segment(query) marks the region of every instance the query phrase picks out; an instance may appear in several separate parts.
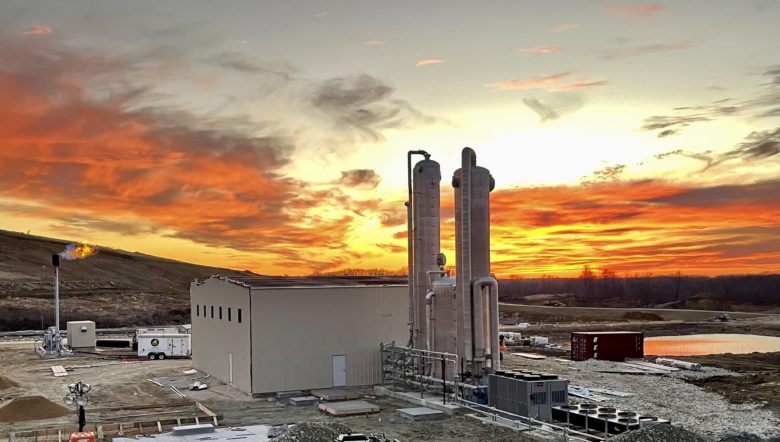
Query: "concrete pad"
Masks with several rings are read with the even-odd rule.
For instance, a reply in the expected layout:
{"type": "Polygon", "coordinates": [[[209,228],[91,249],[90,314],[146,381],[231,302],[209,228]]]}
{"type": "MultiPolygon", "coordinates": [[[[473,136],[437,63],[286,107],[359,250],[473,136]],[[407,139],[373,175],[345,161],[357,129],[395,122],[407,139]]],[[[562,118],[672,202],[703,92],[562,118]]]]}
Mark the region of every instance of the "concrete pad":
{"type": "Polygon", "coordinates": [[[412,408],[399,409],[398,411],[401,416],[412,421],[419,421],[438,420],[446,418],[447,416],[444,412],[425,407],[416,407],[412,408]]]}
{"type": "Polygon", "coordinates": [[[441,411],[449,415],[453,415],[457,411],[462,408],[456,404],[452,398],[447,398],[446,404],[441,396],[430,393],[424,393],[422,399],[419,392],[394,391],[387,387],[379,386],[374,386],[374,394],[380,396],[385,396],[390,397],[437,410],[441,411]]]}
{"type": "MultiPolygon", "coordinates": [[[[255,442],[267,442],[273,440],[267,436],[272,427],[265,425],[253,425],[251,426],[225,428],[215,428],[213,433],[203,434],[197,434],[178,436],[171,433],[155,434],[153,439],[147,439],[141,438],[141,440],[152,440],[156,442],[202,442],[206,440],[213,442],[235,442],[239,440],[255,442]]],[[[113,442],[138,442],[139,439],[132,437],[114,437],[113,442]]]]}
{"type": "Polygon", "coordinates": [[[299,397],[293,397],[288,399],[288,403],[292,406],[305,406],[312,405],[318,403],[320,399],[315,396],[303,396],[299,397]]]}
{"type": "Polygon", "coordinates": [[[165,378],[159,377],[161,378],[153,378],[152,380],[164,386],[171,387],[175,387],[179,389],[185,390],[189,388],[190,384],[193,382],[188,378],[165,378]]]}
{"type": "Polygon", "coordinates": [[[346,401],[331,403],[322,403],[319,405],[319,409],[334,416],[345,416],[365,414],[373,413],[377,413],[381,410],[378,406],[361,400],[356,400],[352,401],[346,401]]]}
{"type": "Polygon", "coordinates": [[[311,394],[320,398],[324,400],[331,401],[341,401],[357,399],[361,396],[356,392],[350,391],[345,389],[337,388],[330,389],[312,390],[311,394]]]}
{"type": "Polygon", "coordinates": [[[277,392],[276,394],[276,398],[280,400],[290,399],[288,398],[303,396],[304,394],[303,392],[299,390],[294,391],[277,392]]]}

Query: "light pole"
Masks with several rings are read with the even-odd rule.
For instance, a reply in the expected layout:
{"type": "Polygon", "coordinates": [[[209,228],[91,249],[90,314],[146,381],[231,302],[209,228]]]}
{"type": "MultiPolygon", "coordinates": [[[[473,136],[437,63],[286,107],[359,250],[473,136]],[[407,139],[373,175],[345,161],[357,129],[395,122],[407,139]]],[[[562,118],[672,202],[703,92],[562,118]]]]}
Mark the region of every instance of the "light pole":
{"type": "Polygon", "coordinates": [[[91,385],[79,381],[79,382],[68,385],[69,390],[69,394],[64,397],[63,400],[66,405],[70,406],[77,405],[79,432],[83,432],[86,423],[85,412],[84,408],[88,402],[88,398],[87,394],[91,389],[91,385]]]}

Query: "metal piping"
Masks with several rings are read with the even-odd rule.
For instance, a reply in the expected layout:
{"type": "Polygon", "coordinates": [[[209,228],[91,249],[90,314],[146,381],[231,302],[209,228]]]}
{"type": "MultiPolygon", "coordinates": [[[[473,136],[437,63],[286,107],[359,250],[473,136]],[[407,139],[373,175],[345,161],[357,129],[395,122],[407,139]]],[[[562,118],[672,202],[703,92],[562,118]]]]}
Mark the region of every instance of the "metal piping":
{"type": "Polygon", "coordinates": [[[496,279],[491,276],[479,277],[472,282],[472,294],[480,294],[479,301],[479,305],[482,306],[482,290],[486,285],[489,289],[490,331],[491,366],[495,370],[499,369],[500,359],[498,329],[498,284],[496,279]]]}
{"type": "Polygon", "coordinates": [[[428,281],[426,297],[427,311],[426,341],[428,350],[433,350],[435,342],[435,330],[434,326],[435,322],[435,293],[433,289],[431,276],[435,274],[442,275],[446,275],[447,271],[442,270],[436,271],[426,271],[428,281]]]}
{"type": "Polygon", "coordinates": [[[433,290],[429,290],[426,295],[426,303],[427,307],[426,316],[427,325],[426,332],[426,339],[427,349],[434,349],[434,336],[435,334],[433,329],[434,317],[434,303],[435,293],[433,290]]]}
{"type": "Polygon", "coordinates": [[[60,312],[59,289],[59,266],[55,266],[54,292],[55,296],[55,326],[59,334],[60,328],[60,312]]]}
{"type": "Polygon", "coordinates": [[[408,199],[406,203],[407,210],[408,262],[409,298],[409,339],[408,346],[412,346],[414,342],[414,326],[416,315],[416,305],[415,288],[416,284],[414,255],[414,243],[415,227],[413,224],[413,212],[412,171],[411,157],[416,154],[424,156],[426,160],[430,158],[430,154],[423,150],[410,150],[407,154],[407,171],[408,199]]]}
{"type": "MultiPolygon", "coordinates": [[[[461,281],[465,282],[471,280],[471,167],[476,161],[476,154],[471,148],[465,147],[462,151],[461,188],[461,225],[463,225],[461,239],[461,261],[463,268],[457,271],[462,274],[461,281]]],[[[471,340],[470,345],[465,345],[465,360],[473,360],[474,356],[473,350],[475,343],[473,339],[475,326],[474,322],[475,316],[472,303],[468,313],[468,317],[464,319],[469,321],[471,330],[470,336],[471,340]]],[[[465,300],[461,301],[465,304],[465,300]]]]}

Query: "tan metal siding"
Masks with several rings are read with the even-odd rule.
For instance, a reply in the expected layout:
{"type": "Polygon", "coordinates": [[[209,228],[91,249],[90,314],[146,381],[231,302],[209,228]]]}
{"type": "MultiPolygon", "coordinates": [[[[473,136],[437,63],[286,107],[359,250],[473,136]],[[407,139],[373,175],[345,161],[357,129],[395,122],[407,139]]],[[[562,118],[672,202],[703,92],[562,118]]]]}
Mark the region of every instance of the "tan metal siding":
{"type": "Polygon", "coordinates": [[[191,283],[192,351],[193,367],[203,371],[225,382],[230,380],[230,357],[232,353],[233,385],[243,392],[251,393],[250,363],[250,332],[251,316],[249,300],[249,288],[243,287],[212,277],[199,285],[191,283]],[[238,308],[242,309],[242,323],[238,323],[238,308]],[[227,309],[231,308],[232,320],[228,322],[227,309]],[[219,319],[219,306],[223,308],[223,319],[219,319]],[[214,306],[214,320],[210,315],[210,306],[214,306]],[[197,316],[197,305],[201,306],[201,315],[197,316]],[[203,309],[204,304],[207,308],[205,317],[203,309]]]}
{"type": "Polygon", "coordinates": [[[408,292],[405,286],[363,286],[359,287],[316,287],[261,289],[252,290],[252,316],[254,323],[252,344],[254,359],[253,363],[252,392],[257,393],[332,387],[332,355],[346,355],[347,386],[371,385],[381,383],[381,358],[379,352],[379,342],[395,341],[404,344],[407,338],[408,292]]]}

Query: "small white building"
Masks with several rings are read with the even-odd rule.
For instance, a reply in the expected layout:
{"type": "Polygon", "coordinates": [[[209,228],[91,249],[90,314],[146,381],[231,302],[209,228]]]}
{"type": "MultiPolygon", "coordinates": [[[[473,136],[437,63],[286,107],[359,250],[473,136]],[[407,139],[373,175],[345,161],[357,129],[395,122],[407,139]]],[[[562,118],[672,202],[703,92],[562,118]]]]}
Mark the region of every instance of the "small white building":
{"type": "Polygon", "coordinates": [[[249,394],[255,395],[283,391],[380,384],[382,375],[379,343],[394,341],[404,345],[408,338],[408,287],[402,278],[285,278],[250,276],[214,277],[191,283],[192,341],[193,366],[249,394]]]}

